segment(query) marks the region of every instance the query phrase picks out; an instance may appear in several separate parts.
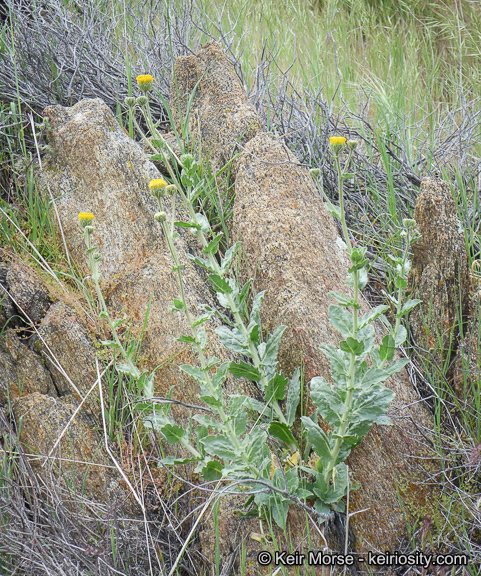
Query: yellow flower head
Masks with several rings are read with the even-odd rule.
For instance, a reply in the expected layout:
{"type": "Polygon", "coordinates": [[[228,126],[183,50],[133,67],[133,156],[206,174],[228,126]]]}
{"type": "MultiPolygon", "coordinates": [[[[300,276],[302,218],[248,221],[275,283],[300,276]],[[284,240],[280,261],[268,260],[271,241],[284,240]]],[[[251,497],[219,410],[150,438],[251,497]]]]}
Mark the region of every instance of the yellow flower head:
{"type": "Polygon", "coordinates": [[[332,145],[341,145],[345,144],[347,139],[344,137],[330,137],[329,140],[332,145]]]}
{"type": "Polygon", "coordinates": [[[94,215],[91,213],[79,213],[78,216],[80,226],[83,228],[90,225],[94,219],[94,215]]]}
{"type": "Polygon", "coordinates": [[[167,182],[163,179],[155,179],[150,181],[149,186],[150,192],[153,197],[160,198],[164,197],[166,192],[167,182]]]}
{"type": "Polygon", "coordinates": [[[342,152],[346,145],[347,138],[343,137],[330,137],[329,139],[330,143],[330,147],[332,154],[336,157],[342,152]]]}
{"type": "Polygon", "coordinates": [[[149,91],[152,87],[153,83],[154,80],[152,76],[147,74],[148,75],[141,75],[137,76],[136,81],[137,79],[138,86],[141,91],[145,92],[149,91]]]}

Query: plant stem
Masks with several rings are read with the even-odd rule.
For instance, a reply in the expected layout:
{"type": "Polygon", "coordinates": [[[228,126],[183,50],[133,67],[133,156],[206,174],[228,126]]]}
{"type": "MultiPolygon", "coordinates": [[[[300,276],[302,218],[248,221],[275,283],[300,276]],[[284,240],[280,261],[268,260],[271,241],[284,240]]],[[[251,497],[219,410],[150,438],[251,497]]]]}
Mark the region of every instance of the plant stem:
{"type": "Polygon", "coordinates": [[[133,377],[138,380],[142,374],[130,358],[118,336],[116,329],[111,320],[110,315],[101,291],[99,283],[100,274],[98,268],[99,263],[94,260],[91,242],[91,233],[85,231],[85,237],[89,258],[89,266],[91,273],[91,277],[94,283],[99,303],[104,316],[107,320],[115,342],[120,350],[123,358],[128,365],[133,377]]]}

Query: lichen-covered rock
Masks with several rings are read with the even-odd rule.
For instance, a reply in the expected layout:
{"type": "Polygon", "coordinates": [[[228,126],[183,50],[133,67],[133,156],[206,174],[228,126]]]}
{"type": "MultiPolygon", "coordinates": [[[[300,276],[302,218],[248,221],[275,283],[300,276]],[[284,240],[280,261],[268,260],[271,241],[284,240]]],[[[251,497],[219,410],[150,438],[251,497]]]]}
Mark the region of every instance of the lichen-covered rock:
{"type": "Polygon", "coordinates": [[[13,329],[7,329],[0,338],[0,404],[7,404],[8,401],[33,392],[37,392],[53,396],[58,395],[50,375],[41,357],[22,343],[13,329]]]}
{"type": "Polygon", "coordinates": [[[123,481],[106,450],[103,438],[91,428],[88,419],[81,410],[74,415],[77,407],[66,398],[54,398],[36,392],[13,401],[12,410],[17,422],[21,421],[20,440],[29,457],[33,470],[40,476],[46,478],[52,474],[61,480],[71,493],[101,502],[108,502],[119,498],[125,500],[129,496],[122,487],[123,481]]]}
{"type": "Polygon", "coordinates": [[[8,284],[9,292],[20,312],[26,316],[26,320],[29,320],[37,324],[46,313],[49,307],[52,302],[47,288],[38,275],[30,268],[19,261],[13,261],[8,270],[6,279],[8,284]]]}
{"type": "Polygon", "coordinates": [[[462,410],[471,411],[475,409],[472,399],[476,395],[481,379],[481,326],[480,322],[481,316],[480,296],[477,292],[472,299],[472,311],[469,316],[469,321],[465,323],[464,329],[465,331],[463,339],[458,347],[455,359],[452,366],[452,376],[451,380],[453,392],[462,404],[458,407],[462,410]]]}
{"type": "Polygon", "coordinates": [[[31,345],[42,354],[60,396],[73,394],[78,402],[86,398],[83,408],[100,418],[101,414],[97,387],[90,391],[97,378],[97,373],[95,359],[95,349],[86,329],[80,322],[78,317],[72,308],[61,302],[57,302],[50,307],[47,314],[39,326],[38,331],[31,339],[31,345]]]}
{"type": "Polygon", "coordinates": [[[171,94],[171,109],[177,129],[181,134],[181,124],[185,122],[189,112],[189,134],[196,144],[196,152],[209,160],[211,169],[214,174],[223,168],[232,158],[235,152],[253,137],[260,129],[259,118],[254,107],[247,99],[244,88],[220,45],[214,41],[210,41],[197,54],[176,59],[171,94]],[[193,93],[192,98],[189,111],[189,102],[193,93]]]}
{"type": "MultiPolygon", "coordinates": [[[[48,184],[55,198],[66,242],[71,256],[79,265],[85,276],[89,275],[87,253],[78,223],[78,212],[92,212],[95,216],[92,242],[104,256],[100,268],[104,293],[113,316],[117,318],[127,316],[131,336],[143,337],[139,366],[151,370],[157,366],[155,385],[157,395],[164,395],[174,386],[174,399],[197,404],[198,387],[191,377],[179,370],[181,364],[197,364],[198,360],[190,346],[178,341],[179,335],[191,333],[183,314],[171,314],[170,309],[174,298],[178,298],[180,293],[176,274],[172,269],[173,263],[160,224],[153,219],[158,207],[150,195],[148,185],[151,179],[160,178],[160,173],[146,157],[140,145],[131,140],[106,105],[100,99],[80,102],[71,108],[56,106],[46,108],[44,115],[49,118],[49,142],[55,156],[44,164],[44,173],[37,176],[41,190],[48,184]]],[[[181,231],[176,243],[181,264],[185,265],[184,272],[186,296],[193,316],[201,312],[200,304],[213,304],[209,288],[201,273],[185,256],[188,251],[199,250],[192,235],[181,231]]],[[[213,330],[217,322],[213,319],[206,326],[210,344],[209,353],[224,360],[226,355],[213,330]]],[[[190,411],[174,408],[183,417],[190,415],[190,411]]],[[[171,205],[166,201],[167,213],[171,205]]]]}
{"type": "Polygon", "coordinates": [[[12,327],[18,323],[15,318],[16,312],[13,302],[8,293],[7,275],[10,265],[0,261],[0,332],[7,323],[12,327]]]}
{"type": "Polygon", "coordinates": [[[457,342],[459,321],[468,312],[470,282],[468,266],[468,259],[463,232],[459,228],[456,206],[449,184],[437,178],[423,178],[414,216],[421,236],[413,245],[413,265],[410,276],[411,296],[421,299],[422,303],[412,311],[409,317],[410,329],[415,343],[430,362],[434,362],[438,367],[442,367],[457,342]]]}

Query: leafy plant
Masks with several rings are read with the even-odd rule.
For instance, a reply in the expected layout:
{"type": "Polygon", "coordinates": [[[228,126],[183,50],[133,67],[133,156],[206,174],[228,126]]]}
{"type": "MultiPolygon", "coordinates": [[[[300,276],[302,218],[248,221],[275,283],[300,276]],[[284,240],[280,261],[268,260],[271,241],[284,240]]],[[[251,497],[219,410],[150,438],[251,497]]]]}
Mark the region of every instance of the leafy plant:
{"type": "Polygon", "coordinates": [[[302,461],[299,442],[292,432],[300,397],[299,370],[288,380],[277,368],[277,357],[284,326],[278,327],[262,342],[260,312],[264,292],[256,294],[249,311],[246,304],[251,281],[241,286],[229,271],[240,242],[228,248],[223,255],[219,250],[222,233],[214,234],[205,215],[196,211],[197,201],[205,184],[199,164],[190,153],[177,158],[153,123],[147,94],[152,84],[145,85],[143,76],[138,79],[143,96],[126,102],[129,107],[139,106],[151,133],[150,145],[158,148],[157,154],[167,167],[174,184],[170,185],[163,179],[150,181],[150,192],[158,201],[160,211],[154,217],[162,226],[172,256],[180,290],[180,298],[175,300],[171,311],[184,313],[191,328],[191,335],[180,335],[179,340],[194,346],[201,366],[185,365],[179,367],[197,381],[200,387],[200,398],[210,409],[210,416],[194,415],[185,429],[177,424],[166,407],[154,407],[147,425],[155,427],[169,444],[180,444],[190,454],[186,457],[167,456],[162,463],[173,465],[196,462],[195,471],[208,480],[220,478],[254,484],[253,501],[259,513],[272,515],[277,524],[284,528],[290,503],[312,501],[317,512],[324,516],[332,509],[343,510],[343,499],[350,485],[345,461],[352,449],[360,443],[374,423],[390,425],[386,413],[394,394],[383,385],[385,381],[403,368],[408,361],[394,359],[395,348],[404,342],[407,333],[400,320],[420,301],[412,300],[402,304],[409,269],[408,250],[413,238],[414,220],[404,220],[405,248],[401,257],[394,257],[397,290],[395,328],[377,345],[373,323],[377,318],[387,323],[384,314],[389,306],[379,306],[361,316],[360,293],[367,283],[366,248],[351,248],[345,217],[343,181],[354,176],[347,171],[356,142],[340,137],[331,137],[331,148],[338,175],[340,206],[328,205],[332,213],[341,220],[344,238],[341,242],[351,261],[348,280],[354,295],[330,293],[338,303],[329,307],[331,325],[343,336],[338,349],[328,345],[320,347],[330,361],[334,386],[321,376],[311,380],[311,401],[316,409],[313,415],[300,418],[308,440],[302,461]],[[190,231],[200,241],[203,256],[189,255],[191,260],[206,271],[207,278],[217,297],[218,311],[205,306],[202,314],[193,318],[186,301],[181,264],[175,246],[176,226],[190,231]],[[206,356],[207,332],[203,326],[216,313],[224,322],[215,330],[224,346],[242,357],[239,361],[221,363],[217,358],[206,356]],[[263,403],[242,393],[225,398],[223,386],[229,372],[235,377],[248,379],[256,383],[263,396],[263,403]],[[174,208],[170,224],[162,202],[166,196],[179,197],[189,221],[176,221],[174,208]],[[253,410],[260,413],[254,425],[249,427],[249,413],[253,410]],[[350,152],[342,169],[340,157],[346,147],[350,152]],[[180,175],[171,167],[174,161],[180,166],[180,175]],[[320,424],[319,418],[329,427],[327,433],[320,424]],[[243,311],[248,314],[248,323],[244,322],[243,311]],[[284,449],[282,460],[277,447],[284,449]]]}

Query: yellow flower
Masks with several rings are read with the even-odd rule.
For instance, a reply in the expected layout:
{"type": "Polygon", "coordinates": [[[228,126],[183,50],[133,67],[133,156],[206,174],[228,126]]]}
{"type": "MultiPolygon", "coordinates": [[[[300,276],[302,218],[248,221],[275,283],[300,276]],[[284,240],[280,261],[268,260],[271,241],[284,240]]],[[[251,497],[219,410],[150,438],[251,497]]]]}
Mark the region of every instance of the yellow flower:
{"type": "Polygon", "coordinates": [[[329,140],[332,145],[341,145],[345,144],[347,139],[344,137],[330,137],[329,140]]]}
{"type": "Polygon", "coordinates": [[[152,87],[153,82],[154,80],[152,76],[147,74],[148,75],[141,75],[137,76],[136,81],[137,79],[138,86],[141,91],[145,92],[149,91],[152,87]]]}
{"type": "Polygon", "coordinates": [[[151,195],[155,198],[161,198],[165,197],[166,193],[167,183],[164,179],[155,179],[150,181],[149,186],[150,191],[151,195]]]}
{"type": "Polygon", "coordinates": [[[338,157],[339,155],[344,149],[345,148],[347,139],[344,137],[331,137],[329,138],[330,144],[330,148],[332,153],[334,157],[338,157]]]}
{"type": "Polygon", "coordinates": [[[94,216],[92,213],[79,213],[78,216],[80,226],[84,228],[92,223],[94,216]]]}

